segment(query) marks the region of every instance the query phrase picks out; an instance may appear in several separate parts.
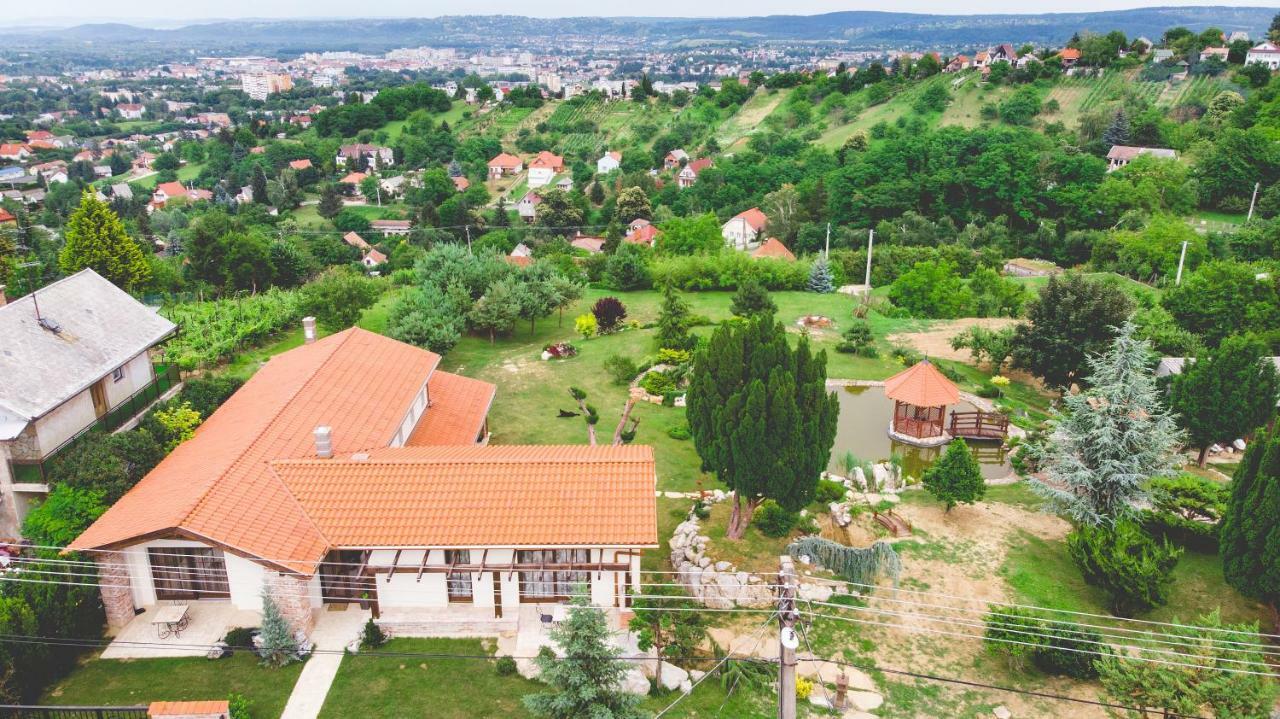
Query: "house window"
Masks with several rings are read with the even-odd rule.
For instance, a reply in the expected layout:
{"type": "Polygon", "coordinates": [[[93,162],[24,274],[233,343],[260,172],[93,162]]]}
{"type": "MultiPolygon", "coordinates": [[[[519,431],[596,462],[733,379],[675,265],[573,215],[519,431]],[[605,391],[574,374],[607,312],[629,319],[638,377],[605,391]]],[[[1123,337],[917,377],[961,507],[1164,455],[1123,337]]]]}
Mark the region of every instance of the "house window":
{"type": "MultiPolygon", "coordinates": [[[[451,570],[447,575],[448,600],[453,601],[470,601],[473,595],[472,574],[464,570],[456,572],[451,570]]],[[[444,550],[446,565],[470,564],[470,550],[444,550]]]]}
{"type": "Polygon", "coordinates": [[[124,366],[113,369],[112,374],[112,378],[113,382],[117,382],[121,381],[124,377],[124,366]]]}
{"type": "Polygon", "coordinates": [[[548,549],[544,550],[518,550],[517,563],[524,565],[553,565],[551,569],[520,572],[520,601],[525,602],[554,601],[566,600],[578,593],[586,591],[590,581],[590,571],[563,568],[566,565],[584,565],[590,563],[590,549],[548,549]]]}
{"type": "Polygon", "coordinates": [[[229,598],[229,586],[224,559],[220,551],[209,548],[161,547],[148,550],[156,596],[158,600],[187,600],[217,598],[229,598]]]}

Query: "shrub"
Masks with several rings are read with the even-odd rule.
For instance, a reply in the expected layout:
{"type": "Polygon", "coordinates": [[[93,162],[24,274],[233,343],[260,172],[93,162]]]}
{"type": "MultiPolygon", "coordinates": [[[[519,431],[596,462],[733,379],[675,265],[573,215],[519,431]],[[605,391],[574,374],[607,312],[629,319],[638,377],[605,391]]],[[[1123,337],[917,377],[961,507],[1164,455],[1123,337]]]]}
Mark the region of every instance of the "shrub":
{"type": "Polygon", "coordinates": [[[609,258],[605,264],[603,278],[604,282],[609,288],[620,291],[646,289],[653,285],[649,262],[649,250],[639,245],[624,242],[609,258]]]}
{"type": "Polygon", "coordinates": [[[691,431],[687,423],[670,427],[667,431],[668,436],[674,439],[683,441],[691,439],[691,431]]]}
{"type": "Polygon", "coordinates": [[[578,352],[576,348],[569,342],[557,342],[545,346],[542,351],[554,358],[568,358],[576,356],[578,352]]]}
{"type": "Polygon", "coordinates": [[[806,289],[809,277],[809,267],[803,263],[771,259],[752,259],[748,253],[730,250],[725,250],[716,254],[665,257],[656,259],[652,266],[653,283],[657,285],[669,283],[682,290],[735,290],[748,280],[753,280],[771,291],[806,289]]]}
{"type": "Polygon", "coordinates": [[[616,330],[621,322],[626,318],[627,312],[624,304],[616,298],[611,296],[601,298],[592,306],[592,313],[597,325],[598,334],[605,334],[616,330]]]}
{"type": "Polygon", "coordinates": [[[1168,600],[1168,591],[1172,572],[1182,551],[1166,540],[1157,541],[1132,520],[1119,520],[1112,526],[1081,526],[1067,536],[1068,552],[1088,583],[1104,590],[1109,595],[1112,612],[1120,616],[1128,616],[1165,604],[1168,600]]]}
{"type": "Polygon", "coordinates": [[[236,391],[243,385],[244,381],[240,378],[224,375],[187,379],[178,398],[187,403],[202,417],[208,417],[236,391]]]}
{"type": "Polygon", "coordinates": [[[253,637],[258,631],[258,627],[236,627],[227,631],[222,640],[229,647],[236,649],[253,649],[253,637]]]}
{"type": "Polygon", "coordinates": [[[498,676],[514,676],[517,672],[517,665],[515,660],[510,656],[503,655],[497,658],[495,662],[495,670],[498,676]]]}
{"type": "Polygon", "coordinates": [[[639,369],[634,361],[630,358],[615,354],[607,358],[604,363],[604,367],[606,371],[611,377],[615,384],[622,385],[627,385],[639,374],[639,369]]]}
{"type": "Polygon", "coordinates": [[[229,715],[230,719],[252,719],[251,711],[252,702],[241,694],[233,693],[228,696],[228,701],[229,715]]]}
{"type": "Polygon", "coordinates": [[[388,638],[382,629],[371,618],[366,621],[362,632],[360,644],[362,648],[367,649],[377,648],[385,644],[388,638]]]}
{"type": "Polygon", "coordinates": [[[923,355],[918,351],[911,347],[903,345],[895,345],[890,352],[891,356],[898,360],[903,364],[907,366],[913,365],[919,362],[923,359],[923,355]]]}
{"type": "Polygon", "coordinates": [[[691,361],[692,355],[691,351],[667,348],[658,349],[657,358],[657,362],[661,364],[680,365],[686,364],[691,361]]]}
{"type": "Polygon", "coordinates": [[[1154,536],[1196,551],[1216,552],[1218,544],[1218,528],[1230,496],[1229,487],[1189,474],[1184,474],[1174,478],[1159,478],[1152,480],[1149,486],[1152,508],[1141,512],[1140,520],[1145,529],[1154,536]]]}
{"type": "Polygon", "coordinates": [[[815,501],[825,504],[842,501],[846,492],[846,488],[842,483],[832,480],[824,479],[820,479],[815,490],[815,501]]]}
{"type": "Polygon", "coordinates": [[[586,340],[598,334],[598,323],[594,314],[584,314],[575,318],[575,331],[586,340]]]}
{"type": "Polygon", "coordinates": [[[675,392],[677,388],[675,380],[669,375],[664,372],[657,372],[651,371],[645,375],[641,381],[640,385],[649,395],[658,395],[663,396],[675,392]]]}
{"type": "Polygon", "coordinates": [[[1106,651],[1099,634],[1073,623],[1057,619],[1055,615],[1017,606],[991,605],[985,618],[984,645],[987,652],[1003,658],[1015,672],[1025,670],[1027,658],[1039,669],[1047,674],[1064,675],[1079,679],[1090,679],[1097,676],[1093,661],[1097,653],[1106,651]]]}
{"type": "Polygon", "coordinates": [[[1001,397],[1001,390],[993,384],[985,383],[977,389],[976,393],[979,397],[991,399],[1001,397]]]}
{"type": "Polygon", "coordinates": [[[154,413],[154,418],[162,433],[157,435],[157,439],[164,442],[164,448],[166,452],[172,451],[177,445],[192,437],[196,428],[201,422],[201,415],[193,409],[190,403],[185,401],[162,409],[157,409],[154,413]]]}
{"type": "Polygon", "coordinates": [[[786,509],[772,499],[766,499],[757,509],[752,519],[752,524],[758,528],[765,535],[771,537],[782,537],[787,535],[796,525],[798,518],[797,514],[786,509]]]}
{"type": "Polygon", "coordinates": [[[836,351],[844,353],[856,354],[867,357],[874,357],[878,355],[870,327],[866,321],[854,321],[845,331],[842,335],[842,341],[837,344],[836,351]]]}
{"type": "Polygon", "coordinates": [[[814,687],[814,682],[803,677],[796,677],[796,697],[800,702],[809,699],[814,687]]]}
{"type": "Polygon", "coordinates": [[[77,488],[63,483],[54,487],[41,503],[28,512],[22,524],[22,535],[38,546],[64,546],[72,541],[106,511],[102,491],[88,488],[77,488]]]}

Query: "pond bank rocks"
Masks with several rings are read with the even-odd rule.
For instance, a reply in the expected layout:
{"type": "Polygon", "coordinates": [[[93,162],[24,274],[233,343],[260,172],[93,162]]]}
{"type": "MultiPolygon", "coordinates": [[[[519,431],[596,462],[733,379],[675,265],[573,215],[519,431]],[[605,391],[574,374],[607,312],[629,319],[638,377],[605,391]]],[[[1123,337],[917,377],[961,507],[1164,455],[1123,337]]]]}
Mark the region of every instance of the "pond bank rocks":
{"type": "Polygon", "coordinates": [[[709,538],[700,533],[700,521],[692,513],[686,521],[678,525],[669,543],[671,565],[678,571],[679,580],[694,598],[709,608],[726,609],[737,607],[760,608],[771,607],[775,601],[772,590],[761,577],[737,569],[731,562],[715,560],[706,553],[709,538]]]}

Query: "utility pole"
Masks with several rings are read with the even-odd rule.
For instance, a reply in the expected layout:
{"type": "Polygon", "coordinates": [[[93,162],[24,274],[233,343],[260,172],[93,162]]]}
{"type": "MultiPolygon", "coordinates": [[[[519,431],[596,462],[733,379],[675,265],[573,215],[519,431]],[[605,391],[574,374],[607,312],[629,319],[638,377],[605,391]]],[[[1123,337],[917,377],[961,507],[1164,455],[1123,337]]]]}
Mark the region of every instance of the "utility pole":
{"type": "Polygon", "coordinates": [[[831,227],[830,223],[827,223],[826,232],[826,236],[824,254],[824,258],[829,259],[830,239],[830,235],[831,227]]]}
{"type": "Polygon", "coordinates": [[[467,239],[468,255],[472,254],[472,250],[471,241],[469,230],[469,225],[464,225],[464,231],[467,239]]]}
{"type": "Polygon", "coordinates": [[[1255,182],[1255,186],[1253,191],[1250,205],[1247,217],[1247,221],[1251,220],[1253,214],[1260,185],[1260,182],[1255,182]]]}
{"type": "Polygon", "coordinates": [[[1183,241],[1181,251],[1176,277],[1175,281],[1175,285],[1180,285],[1188,245],[1188,241],[1183,241]]]}
{"type": "Polygon", "coordinates": [[[799,645],[799,640],[794,626],[798,620],[795,603],[798,582],[793,558],[783,554],[780,559],[778,612],[779,626],[780,658],[779,706],[778,719],[796,719],[796,674],[797,664],[796,651],[799,645]]]}
{"type": "Polygon", "coordinates": [[[867,259],[864,284],[866,285],[868,295],[870,294],[871,288],[871,268],[874,233],[874,229],[870,229],[869,232],[867,250],[867,259]]]}

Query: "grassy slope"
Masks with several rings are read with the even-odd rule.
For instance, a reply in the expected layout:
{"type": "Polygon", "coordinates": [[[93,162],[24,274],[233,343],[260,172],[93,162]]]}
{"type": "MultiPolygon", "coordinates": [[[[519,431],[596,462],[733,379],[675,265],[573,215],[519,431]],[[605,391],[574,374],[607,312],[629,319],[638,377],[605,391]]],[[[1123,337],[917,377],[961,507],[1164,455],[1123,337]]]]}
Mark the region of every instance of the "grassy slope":
{"type": "Polygon", "coordinates": [[[117,706],[144,705],[156,700],[203,700],[224,698],[230,693],[240,693],[252,701],[254,717],[279,717],[303,665],[296,664],[280,669],[269,669],[260,666],[256,657],[249,653],[239,653],[227,659],[213,661],[203,658],[188,658],[88,661],[65,679],[53,686],[40,703],[63,705],[108,705],[117,706]]]}

